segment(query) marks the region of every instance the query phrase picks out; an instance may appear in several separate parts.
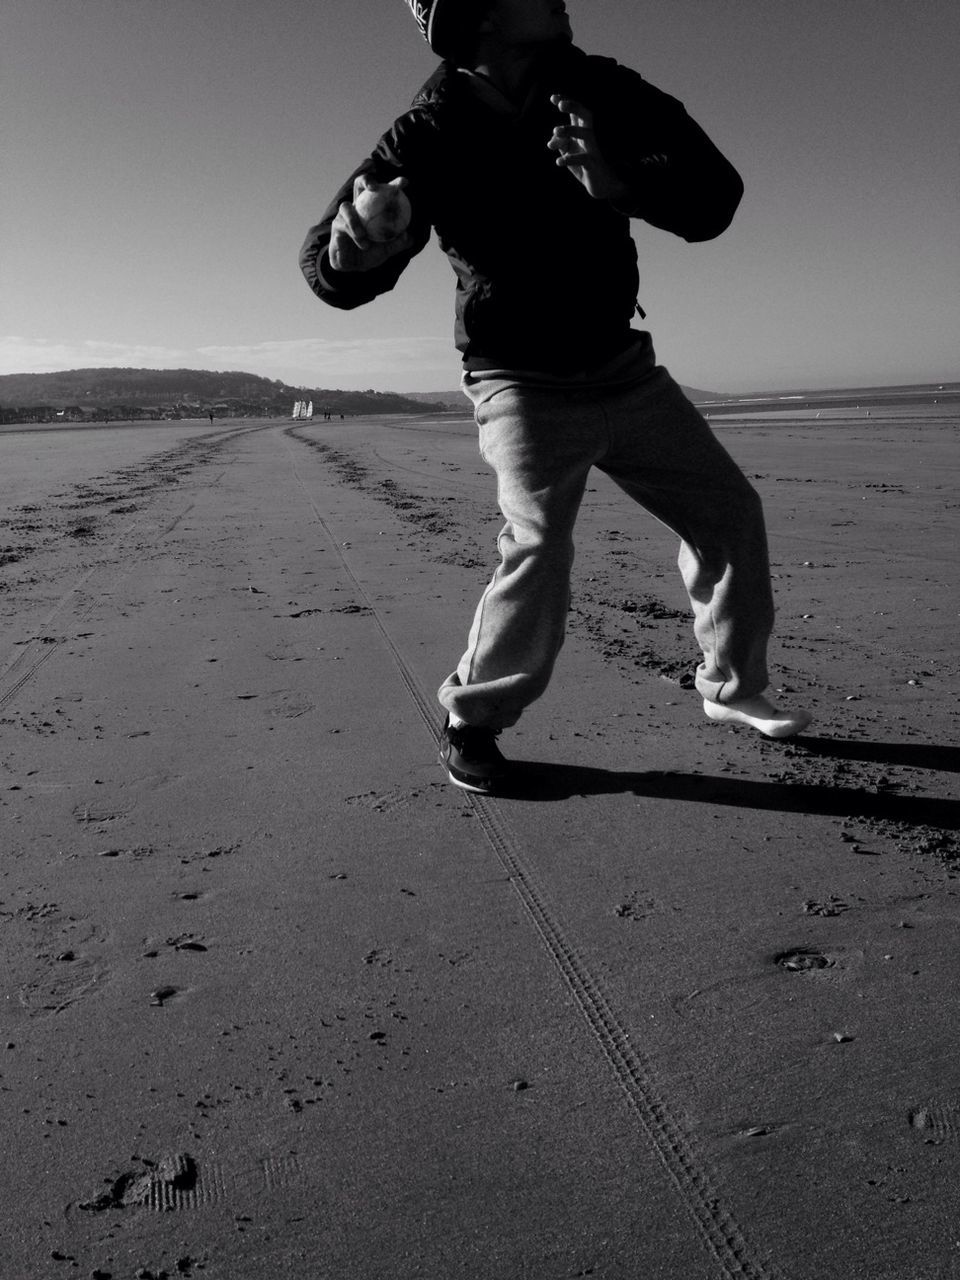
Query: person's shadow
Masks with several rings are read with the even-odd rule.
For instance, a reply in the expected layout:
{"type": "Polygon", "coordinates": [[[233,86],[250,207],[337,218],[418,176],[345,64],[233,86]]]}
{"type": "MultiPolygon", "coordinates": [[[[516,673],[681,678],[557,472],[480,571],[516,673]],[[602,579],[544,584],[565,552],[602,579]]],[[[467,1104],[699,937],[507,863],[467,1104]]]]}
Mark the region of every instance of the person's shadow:
{"type": "MultiPolygon", "coordinates": [[[[893,820],[911,825],[927,825],[949,830],[960,828],[960,801],[897,794],[896,783],[869,787],[763,781],[672,771],[621,771],[533,761],[513,763],[510,786],[503,794],[505,798],[526,801],[557,801],[576,796],[628,793],[651,798],[785,812],[893,820]]],[[[960,773],[960,748],[952,747],[801,737],[792,742],[815,756],[928,769],[951,773],[960,773]]]]}

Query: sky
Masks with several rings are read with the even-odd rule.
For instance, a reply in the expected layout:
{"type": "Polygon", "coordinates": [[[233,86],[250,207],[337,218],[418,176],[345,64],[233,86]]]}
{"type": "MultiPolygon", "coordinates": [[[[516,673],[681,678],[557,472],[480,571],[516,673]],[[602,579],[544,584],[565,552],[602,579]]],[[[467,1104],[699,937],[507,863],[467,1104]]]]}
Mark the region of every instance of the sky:
{"type": "MultiPolygon", "coordinates": [[[[304,387],[421,391],[455,389],[460,365],[452,341],[454,277],[435,241],[411,264],[394,292],[349,314],[315,299],[298,271],[299,245],[344,180],[409,102],[437,63],[401,0],[1,0],[0,34],[0,374],[110,365],[244,370],[304,387]]],[[[683,102],[745,178],[746,195],[732,227],[717,240],[694,246],[635,220],[643,304],[660,359],[684,385],[725,392],[960,380],[960,5],[944,0],[567,0],[577,43],[587,51],[614,56],[683,102]]]]}

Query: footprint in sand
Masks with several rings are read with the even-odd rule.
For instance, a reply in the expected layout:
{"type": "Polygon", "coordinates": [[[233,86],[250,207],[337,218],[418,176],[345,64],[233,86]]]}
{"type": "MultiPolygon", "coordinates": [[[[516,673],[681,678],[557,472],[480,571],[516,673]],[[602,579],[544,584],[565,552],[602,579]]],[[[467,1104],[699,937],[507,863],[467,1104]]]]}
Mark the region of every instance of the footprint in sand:
{"type": "Polygon", "coordinates": [[[88,957],[77,956],[73,953],[64,953],[70,957],[52,961],[56,967],[21,986],[18,992],[19,1001],[29,1012],[31,1016],[50,1016],[61,1013],[75,1004],[102,984],[109,971],[88,957]]]}
{"type": "Polygon", "coordinates": [[[314,710],[316,703],[306,695],[285,692],[281,692],[272,696],[270,704],[266,709],[268,715],[285,719],[298,718],[314,710]]]}
{"type": "MultiPolygon", "coordinates": [[[[374,791],[347,796],[344,801],[349,805],[369,808],[378,813],[388,813],[414,803],[424,795],[424,789],[414,788],[409,791],[394,790],[386,793],[381,793],[374,791]]],[[[427,792],[442,788],[442,784],[428,784],[427,792]]]]}
{"type": "Polygon", "coordinates": [[[108,1189],[89,1201],[80,1202],[79,1209],[90,1212],[118,1211],[130,1207],[145,1207],[161,1212],[182,1208],[193,1202],[198,1182],[198,1171],[196,1163],[190,1155],[177,1153],[163,1158],[158,1162],[142,1161],[146,1167],[142,1170],[127,1170],[111,1181],[108,1189]]]}
{"type": "Polygon", "coordinates": [[[82,942],[73,941],[71,946],[55,949],[38,960],[38,972],[18,988],[18,999],[32,1017],[56,1015],[73,1006],[103,984],[109,972],[106,966],[88,949],[91,944],[103,940],[94,934],[82,942]]]}
{"type": "Polygon", "coordinates": [[[908,1118],[910,1125],[927,1143],[936,1145],[948,1141],[955,1141],[960,1135],[960,1102],[938,1102],[918,1105],[909,1111],[908,1118]]]}
{"type": "Polygon", "coordinates": [[[845,913],[850,909],[849,904],[833,894],[821,901],[817,899],[808,899],[804,901],[802,910],[806,914],[817,915],[823,917],[834,917],[845,913]]]}
{"type": "Polygon", "coordinates": [[[12,932],[23,935],[15,948],[20,957],[33,957],[14,979],[18,1001],[32,1017],[52,1016],[64,1011],[102,985],[109,971],[98,953],[108,938],[107,932],[88,921],[72,919],[53,902],[38,905],[29,904],[5,915],[12,932]]]}
{"type": "Polygon", "coordinates": [[[118,822],[128,817],[125,809],[101,801],[79,802],[71,811],[76,822],[82,825],[98,825],[118,822]]]}
{"type": "Polygon", "coordinates": [[[795,948],[788,951],[781,953],[774,957],[774,962],[780,967],[791,973],[804,973],[827,968],[832,966],[834,962],[821,952],[811,948],[795,948]]]}

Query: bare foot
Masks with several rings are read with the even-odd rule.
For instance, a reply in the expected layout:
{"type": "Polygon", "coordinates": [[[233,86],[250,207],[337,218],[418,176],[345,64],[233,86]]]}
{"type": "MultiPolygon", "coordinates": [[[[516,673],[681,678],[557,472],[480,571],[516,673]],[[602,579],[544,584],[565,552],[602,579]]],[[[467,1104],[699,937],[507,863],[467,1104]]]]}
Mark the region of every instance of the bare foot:
{"type": "Polygon", "coordinates": [[[810,723],[813,717],[811,713],[804,711],[791,712],[778,710],[762,694],[732,703],[721,704],[704,700],[704,710],[708,718],[720,722],[742,724],[755,728],[767,737],[782,739],[793,736],[803,731],[810,723]]]}

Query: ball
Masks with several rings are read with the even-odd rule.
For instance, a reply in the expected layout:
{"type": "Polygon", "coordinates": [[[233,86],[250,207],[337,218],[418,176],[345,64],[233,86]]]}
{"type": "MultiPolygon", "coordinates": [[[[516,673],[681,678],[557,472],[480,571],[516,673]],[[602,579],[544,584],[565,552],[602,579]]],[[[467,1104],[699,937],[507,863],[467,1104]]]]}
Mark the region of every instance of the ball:
{"type": "Polygon", "coordinates": [[[396,179],[388,184],[369,184],[355,195],[354,206],[358,215],[364,223],[367,234],[371,241],[383,243],[393,240],[404,232],[410,224],[412,213],[409,199],[399,185],[400,180],[396,179]]]}

